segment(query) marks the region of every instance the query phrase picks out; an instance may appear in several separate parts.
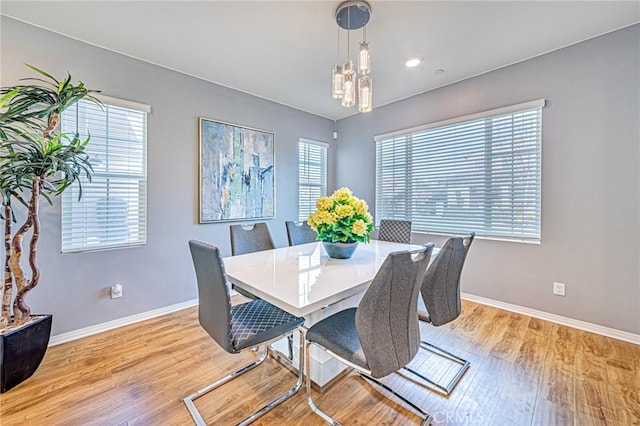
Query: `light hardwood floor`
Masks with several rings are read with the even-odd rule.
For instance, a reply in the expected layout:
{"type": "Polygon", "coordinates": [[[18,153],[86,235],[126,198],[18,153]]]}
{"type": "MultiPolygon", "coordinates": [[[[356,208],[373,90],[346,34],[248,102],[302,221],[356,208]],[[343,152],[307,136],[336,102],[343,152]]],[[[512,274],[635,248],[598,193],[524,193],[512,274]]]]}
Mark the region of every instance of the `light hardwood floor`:
{"type": "MultiPolygon", "coordinates": [[[[467,357],[472,366],[449,399],[429,392],[404,377],[392,376],[388,380],[434,416],[436,425],[640,425],[640,347],[635,345],[474,303],[464,302],[462,317],[446,327],[423,327],[423,336],[434,343],[467,357]]],[[[0,397],[0,425],[192,425],[181,399],[251,360],[254,354],[228,355],[199,327],[195,307],[51,348],[33,378],[0,397]]],[[[264,365],[196,402],[209,424],[233,424],[275,395],[290,387],[296,377],[270,358],[264,365]]],[[[417,422],[417,416],[382,397],[377,391],[355,375],[348,375],[317,398],[318,404],[345,425],[403,425],[417,422]]],[[[309,410],[302,391],[255,423],[259,425],[322,425],[322,420],[309,410]]],[[[445,379],[451,372],[448,365],[420,353],[412,364],[445,379]]]]}

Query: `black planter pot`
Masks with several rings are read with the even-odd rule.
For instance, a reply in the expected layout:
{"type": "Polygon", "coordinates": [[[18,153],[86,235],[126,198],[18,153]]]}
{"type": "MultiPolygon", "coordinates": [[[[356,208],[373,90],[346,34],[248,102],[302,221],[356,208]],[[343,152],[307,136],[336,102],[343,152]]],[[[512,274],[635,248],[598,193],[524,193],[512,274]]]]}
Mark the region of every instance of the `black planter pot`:
{"type": "Polygon", "coordinates": [[[34,315],[39,318],[32,321],[25,326],[0,336],[0,394],[8,391],[33,375],[39,366],[45,354],[49,341],[52,323],[52,315],[34,315]]]}

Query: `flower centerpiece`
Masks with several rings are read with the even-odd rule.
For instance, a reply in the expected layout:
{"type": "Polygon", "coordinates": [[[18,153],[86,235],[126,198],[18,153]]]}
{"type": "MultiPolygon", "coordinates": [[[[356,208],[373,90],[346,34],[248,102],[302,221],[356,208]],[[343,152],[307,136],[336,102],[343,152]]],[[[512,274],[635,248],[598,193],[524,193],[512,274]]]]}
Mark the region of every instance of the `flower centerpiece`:
{"type": "Polygon", "coordinates": [[[316,202],[317,210],[308,216],[308,225],[318,233],[318,240],[322,241],[326,251],[330,257],[342,259],[351,257],[357,246],[358,242],[367,243],[371,240],[369,234],[373,229],[372,218],[368,211],[368,206],[365,201],[353,196],[348,188],[344,187],[337,190],[329,197],[321,197],[316,202]]]}

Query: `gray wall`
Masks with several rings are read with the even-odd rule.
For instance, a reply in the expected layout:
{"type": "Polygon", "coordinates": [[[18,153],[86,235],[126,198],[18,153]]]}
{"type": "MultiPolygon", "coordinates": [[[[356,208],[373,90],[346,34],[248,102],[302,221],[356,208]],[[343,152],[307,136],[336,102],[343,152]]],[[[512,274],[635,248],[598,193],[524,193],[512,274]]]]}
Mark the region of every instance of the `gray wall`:
{"type": "MultiPolygon", "coordinates": [[[[297,139],[301,137],[332,143],[333,122],[307,113],[139,61],[12,20],[3,16],[1,20],[1,86],[15,84],[19,78],[32,75],[23,63],[32,64],[60,77],[69,70],[74,78],[84,81],[89,88],[98,89],[107,95],[149,104],[153,110],[148,117],[148,244],[144,247],[64,255],[60,254],[60,201],[51,207],[42,202],[43,233],[38,251],[42,277],[39,287],[30,293],[27,300],[35,313],[54,313],[53,335],[196,298],[195,278],[186,242],[193,238],[219,245],[225,255],[230,253],[228,223],[197,225],[198,151],[197,119],[201,116],[272,131],[276,134],[276,219],[267,221],[277,245],[284,246],[287,242],[284,221],[297,218],[297,139]],[[118,282],[124,286],[124,298],[110,300],[107,288],[118,282]]],[[[333,168],[334,149],[330,149],[329,168],[333,168]]],[[[335,183],[330,178],[329,188],[335,183]]]]}
{"type": "MultiPolygon", "coordinates": [[[[374,135],[539,98],[548,99],[543,112],[543,146],[542,245],[532,245],[486,240],[475,241],[463,277],[463,291],[640,334],[640,229],[639,26],[635,26],[593,40],[374,110],[338,122],[340,140],[329,152],[329,188],[345,185],[374,206],[374,135]],[[552,296],[552,281],[567,283],[567,297],[552,296]]],[[[283,221],[298,216],[291,194],[297,193],[297,137],[305,137],[331,143],[331,121],[126,57],[1,17],[0,82],[4,87],[29,74],[22,64],[28,62],[60,76],[69,69],[74,77],[109,95],[152,105],[148,123],[148,243],[146,247],[66,255],[60,255],[60,206],[42,205],[43,234],[38,255],[43,274],[40,286],[27,297],[34,311],[54,314],[54,335],[195,298],[195,284],[186,243],[190,237],[212,242],[229,254],[228,224],[197,225],[197,117],[203,116],[269,130],[276,134],[277,218],[268,222],[278,246],[287,244],[283,221]],[[111,301],[106,289],[118,281],[124,285],[124,298],[111,301]]],[[[441,237],[415,234],[414,241],[442,241],[441,237]]]]}
{"type": "MultiPolygon", "coordinates": [[[[640,27],[637,25],[530,60],[379,108],[368,114],[351,117],[338,122],[339,142],[336,175],[338,186],[346,185],[374,206],[375,176],[375,145],[372,141],[375,135],[541,98],[547,98],[547,106],[543,109],[542,208],[542,244],[536,245],[477,239],[470,252],[463,276],[462,290],[469,293],[640,334],[640,205],[640,136],[639,75],[640,27]],[[566,282],[566,297],[552,296],[552,281],[566,282]]],[[[442,236],[414,235],[414,242],[442,241],[442,236]]]]}

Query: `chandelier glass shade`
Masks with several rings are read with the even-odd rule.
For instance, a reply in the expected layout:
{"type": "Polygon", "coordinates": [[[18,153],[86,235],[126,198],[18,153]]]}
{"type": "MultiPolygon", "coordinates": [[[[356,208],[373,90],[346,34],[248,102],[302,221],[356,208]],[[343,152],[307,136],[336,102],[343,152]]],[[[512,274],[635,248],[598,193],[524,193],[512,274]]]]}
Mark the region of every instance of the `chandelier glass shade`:
{"type": "Polygon", "coordinates": [[[364,75],[368,74],[371,70],[371,62],[369,50],[368,43],[363,41],[360,45],[360,49],[358,59],[358,72],[364,75]]]}
{"type": "Polygon", "coordinates": [[[359,100],[358,105],[358,110],[363,113],[368,112],[372,110],[372,80],[367,76],[362,76],[358,81],[358,96],[359,100]]]}
{"type": "Polygon", "coordinates": [[[332,97],[341,100],[342,107],[351,107],[358,103],[358,111],[363,112],[368,112],[372,110],[372,80],[368,75],[371,71],[371,59],[369,49],[369,45],[366,41],[366,26],[371,16],[371,7],[367,2],[350,0],[339,5],[336,11],[336,22],[340,28],[347,30],[347,57],[344,65],[335,65],[332,70],[332,97]],[[363,28],[363,40],[360,44],[357,59],[357,74],[350,56],[350,31],[363,28]],[[361,77],[357,78],[359,73],[361,77]]]}
{"type": "Polygon", "coordinates": [[[343,70],[344,82],[342,99],[341,103],[343,107],[352,107],[355,103],[356,94],[355,91],[355,82],[356,74],[353,68],[352,61],[348,60],[345,64],[343,70]]]}
{"type": "Polygon", "coordinates": [[[341,99],[343,95],[344,91],[344,80],[345,80],[343,72],[343,66],[337,65],[333,68],[332,75],[332,97],[335,99],[341,99]]]}

